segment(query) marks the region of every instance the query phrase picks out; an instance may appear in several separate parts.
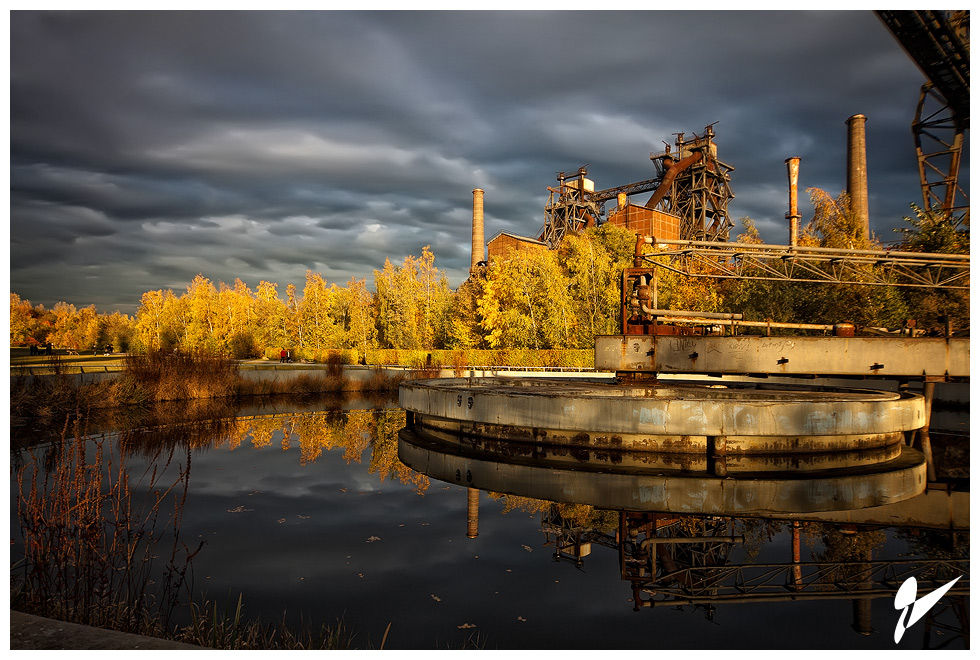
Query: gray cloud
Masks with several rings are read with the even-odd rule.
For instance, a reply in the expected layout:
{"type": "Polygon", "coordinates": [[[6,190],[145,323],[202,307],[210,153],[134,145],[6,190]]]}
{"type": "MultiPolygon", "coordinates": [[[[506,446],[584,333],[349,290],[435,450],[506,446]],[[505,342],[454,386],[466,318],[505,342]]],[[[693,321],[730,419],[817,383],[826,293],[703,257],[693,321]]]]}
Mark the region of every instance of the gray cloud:
{"type": "Polygon", "coordinates": [[[351,277],[372,279],[372,271],[430,246],[456,286],[469,265],[471,190],[484,188],[488,237],[501,230],[535,234],[556,172],[586,165],[600,189],[654,176],[649,158],[678,132],[692,133],[715,121],[720,158],[734,167],[732,217],[753,217],[768,241],[785,241],[786,157],[801,156],[801,184],[839,193],[845,186],[845,119],[856,112],[867,115],[872,228],[887,241],[920,194],[909,127],[923,76],[872,12],[18,12],[11,13],[11,290],[37,303],[70,302],[133,313],[144,290],[183,289],[197,273],[231,284],[237,276],[254,288],[260,280],[302,286],[308,268],[341,285],[351,277]]]}

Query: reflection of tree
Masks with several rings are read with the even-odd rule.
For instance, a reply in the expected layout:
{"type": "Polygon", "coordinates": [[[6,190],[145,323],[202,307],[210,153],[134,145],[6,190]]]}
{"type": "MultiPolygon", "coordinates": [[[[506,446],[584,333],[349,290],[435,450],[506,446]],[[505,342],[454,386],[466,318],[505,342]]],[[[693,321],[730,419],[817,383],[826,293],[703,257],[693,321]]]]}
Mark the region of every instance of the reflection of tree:
{"type": "Polygon", "coordinates": [[[518,510],[533,514],[541,513],[546,511],[557,504],[548,501],[527,497],[515,495],[490,492],[488,494],[491,499],[502,501],[504,505],[501,513],[506,514],[514,510],[518,510]]]}
{"type": "Polygon", "coordinates": [[[430,481],[427,476],[410,468],[402,463],[398,458],[398,432],[404,425],[404,412],[400,409],[379,410],[375,420],[375,435],[369,471],[378,474],[381,479],[396,478],[404,484],[413,484],[420,495],[428,489],[430,481]]]}

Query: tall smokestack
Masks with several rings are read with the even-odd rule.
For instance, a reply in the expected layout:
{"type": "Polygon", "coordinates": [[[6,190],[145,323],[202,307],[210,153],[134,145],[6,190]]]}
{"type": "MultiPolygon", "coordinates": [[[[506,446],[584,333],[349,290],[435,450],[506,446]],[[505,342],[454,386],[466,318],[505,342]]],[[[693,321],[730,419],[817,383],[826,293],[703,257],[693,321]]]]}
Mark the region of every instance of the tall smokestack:
{"type": "Polygon", "coordinates": [[[870,239],[870,222],[868,200],[867,169],[865,130],[866,117],[860,113],[847,119],[848,131],[847,164],[847,192],[850,198],[851,208],[859,227],[863,228],[865,237],[870,239]]]}
{"type": "Polygon", "coordinates": [[[485,260],[484,251],[484,218],[483,199],[484,191],[478,188],[473,190],[472,234],[471,265],[470,273],[472,273],[476,270],[478,263],[485,260]]]}
{"type": "Polygon", "coordinates": [[[798,211],[798,182],[800,157],[792,157],[785,160],[788,172],[789,190],[789,210],[785,217],[789,220],[789,244],[792,248],[797,246],[800,215],[798,211]]]}

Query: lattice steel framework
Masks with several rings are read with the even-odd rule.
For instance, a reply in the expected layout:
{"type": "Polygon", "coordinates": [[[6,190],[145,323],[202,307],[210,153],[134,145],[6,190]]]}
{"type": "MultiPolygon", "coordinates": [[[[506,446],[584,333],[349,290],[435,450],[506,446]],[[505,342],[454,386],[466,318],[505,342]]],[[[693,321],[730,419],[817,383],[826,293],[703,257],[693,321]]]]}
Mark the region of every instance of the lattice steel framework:
{"type": "Polygon", "coordinates": [[[699,151],[703,157],[701,161],[678,173],[671,185],[671,189],[659,206],[665,212],[678,216],[681,220],[679,236],[683,240],[727,241],[731,229],[734,225],[728,215],[728,204],[734,197],[730,185],[730,173],[735,169],[717,159],[717,147],[713,141],[714,136],[713,125],[708,125],[703,135],[686,139],[683,133],[677,134],[676,144],[679,160],[699,151]]]}
{"type": "Polygon", "coordinates": [[[575,177],[567,177],[563,171],[557,174],[559,186],[555,188],[549,187],[549,200],[545,208],[544,227],[538,239],[547,244],[550,249],[556,249],[560,244],[565,234],[571,231],[579,231],[598,222],[603,213],[602,205],[592,200],[586,190],[587,166],[582,166],[575,177]]]}
{"type": "Polygon", "coordinates": [[[847,250],[813,247],[794,247],[762,244],[667,240],[653,239],[668,248],[642,257],[643,263],[654,268],[662,268],[688,276],[730,279],[746,279],[931,288],[936,289],[969,289],[970,255],[925,253],[882,250],[847,250]]]}
{"type": "Polygon", "coordinates": [[[770,602],[776,601],[861,598],[894,598],[896,591],[908,577],[914,577],[928,591],[961,576],[947,596],[969,595],[969,560],[923,559],[919,560],[895,560],[761,563],[734,565],[691,566],[660,574],[640,587],[642,591],[654,594],[659,605],[679,605],[699,603],[770,602]]]}
{"type": "Polygon", "coordinates": [[[922,86],[914,120],[912,124],[924,209],[940,212],[948,216],[955,226],[968,222],[969,199],[958,180],[966,129],[960,116],[956,114],[942,95],[930,82],[922,86]],[[958,203],[958,194],[963,203],[958,203]]]}
{"type": "Polygon", "coordinates": [[[687,240],[714,240],[727,241],[733,224],[728,215],[728,203],[734,198],[730,185],[730,173],[735,169],[717,159],[717,148],[713,141],[714,136],[713,125],[708,125],[701,136],[695,134],[688,140],[683,132],[676,135],[676,151],[672,151],[668,144],[665,152],[650,155],[657,171],[656,177],[615,187],[594,191],[586,190],[587,166],[580,167],[574,177],[562,172],[557,174],[558,187],[549,187],[549,199],[544,210],[544,226],[539,238],[553,249],[557,247],[566,233],[601,223],[605,213],[605,203],[624,193],[628,196],[656,191],[664,181],[667,170],[665,159],[680,160],[696,152],[703,154],[702,160],[680,172],[669,183],[669,188],[656,208],[680,218],[680,238],[687,240]]]}

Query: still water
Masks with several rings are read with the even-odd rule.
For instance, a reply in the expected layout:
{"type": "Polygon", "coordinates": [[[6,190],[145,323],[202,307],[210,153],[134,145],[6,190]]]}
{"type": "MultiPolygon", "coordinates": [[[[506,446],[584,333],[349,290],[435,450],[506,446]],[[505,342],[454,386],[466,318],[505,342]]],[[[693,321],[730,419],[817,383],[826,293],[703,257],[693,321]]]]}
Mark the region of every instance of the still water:
{"type": "MultiPolygon", "coordinates": [[[[379,648],[387,628],[384,649],[824,649],[967,648],[968,595],[945,599],[895,643],[892,636],[899,616],[891,596],[857,600],[844,591],[859,573],[872,591],[887,573],[897,589],[909,561],[969,559],[969,532],[915,527],[869,527],[810,521],[795,526],[787,520],[637,514],[521,498],[518,483],[509,495],[480,491],[428,478],[397,461],[397,435],[405,416],[393,401],[380,406],[354,401],[329,409],[249,410],[232,419],[101,435],[88,441],[90,458],[98,444],[118,469],[121,444],[133,502],[143,502],[164,483],[178,483],[172,503],[160,508],[168,523],[176,518],[180,545],[199,549],[187,571],[192,591],[232,611],[241,596],[244,618],[334,623],[343,618],[357,648],[379,648]],[[661,544],[656,564],[678,576],[657,591],[642,575],[649,558],[641,541],[654,533],[674,537],[717,536],[717,542],[661,544]],[[794,542],[804,571],[792,573],[794,542]]],[[[13,464],[51,468],[51,447],[38,447],[13,460],[13,464]]],[[[18,479],[12,479],[11,558],[21,551],[17,505],[18,479]]],[[[938,568],[943,577],[964,567],[962,561],[938,568]]]]}

